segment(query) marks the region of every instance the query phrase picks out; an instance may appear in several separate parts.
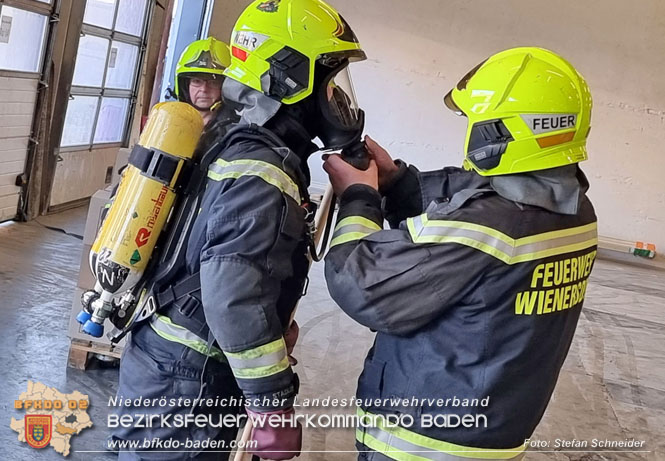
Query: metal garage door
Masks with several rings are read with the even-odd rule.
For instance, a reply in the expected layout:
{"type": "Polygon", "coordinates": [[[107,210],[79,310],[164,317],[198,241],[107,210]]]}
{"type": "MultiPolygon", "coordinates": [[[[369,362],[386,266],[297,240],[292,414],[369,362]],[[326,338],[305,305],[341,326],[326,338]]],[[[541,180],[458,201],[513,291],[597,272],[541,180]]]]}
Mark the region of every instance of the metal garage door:
{"type": "Polygon", "coordinates": [[[26,157],[30,141],[31,130],[43,56],[44,42],[49,21],[47,14],[42,14],[45,2],[34,2],[35,6],[31,8],[32,2],[17,2],[5,1],[0,6],[0,221],[11,219],[15,217],[18,205],[20,188],[16,185],[16,178],[24,172],[26,157]]]}

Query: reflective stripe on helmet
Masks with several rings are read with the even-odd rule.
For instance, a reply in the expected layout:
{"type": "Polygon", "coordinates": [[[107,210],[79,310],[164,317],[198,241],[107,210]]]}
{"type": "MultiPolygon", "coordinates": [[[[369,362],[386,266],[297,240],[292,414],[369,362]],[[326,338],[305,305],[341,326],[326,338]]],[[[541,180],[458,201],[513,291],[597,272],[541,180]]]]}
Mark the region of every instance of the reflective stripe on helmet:
{"type": "Polygon", "coordinates": [[[362,216],[350,216],[339,221],[335,229],[330,246],[331,248],[337,245],[361,239],[377,231],[381,230],[381,227],[374,222],[362,216]]]}
{"type": "Polygon", "coordinates": [[[213,346],[209,347],[206,341],[183,327],[172,322],[169,317],[158,314],[154,314],[150,322],[151,328],[161,337],[170,341],[182,344],[204,355],[225,363],[226,359],[222,351],[218,348],[213,346]]]}
{"type": "Polygon", "coordinates": [[[508,264],[514,264],[577,251],[589,248],[597,245],[597,223],[538,234],[517,239],[514,239],[499,231],[482,225],[459,221],[429,220],[426,214],[407,219],[407,226],[413,242],[421,244],[436,243],[456,243],[475,248],[488,254],[508,264]]]}
{"type": "Polygon", "coordinates": [[[435,461],[510,460],[515,461],[519,460],[524,456],[525,446],[520,446],[510,449],[488,449],[463,446],[434,439],[408,430],[401,427],[386,427],[380,415],[374,415],[359,408],[357,412],[362,421],[370,421],[372,425],[366,424],[356,431],[356,439],[365,446],[395,460],[404,461],[435,461]]]}
{"type": "Polygon", "coordinates": [[[214,163],[210,165],[208,172],[208,177],[213,180],[220,181],[227,179],[237,179],[243,176],[256,176],[260,178],[264,181],[276,187],[283,193],[290,196],[299,204],[302,202],[298,186],[283,170],[267,162],[255,160],[242,159],[240,160],[228,161],[221,159],[217,159],[214,163]]]}
{"type": "Polygon", "coordinates": [[[224,352],[236,378],[247,379],[255,379],[268,377],[281,372],[289,368],[286,346],[285,342],[283,338],[279,339],[258,347],[238,352],[224,352]]]}

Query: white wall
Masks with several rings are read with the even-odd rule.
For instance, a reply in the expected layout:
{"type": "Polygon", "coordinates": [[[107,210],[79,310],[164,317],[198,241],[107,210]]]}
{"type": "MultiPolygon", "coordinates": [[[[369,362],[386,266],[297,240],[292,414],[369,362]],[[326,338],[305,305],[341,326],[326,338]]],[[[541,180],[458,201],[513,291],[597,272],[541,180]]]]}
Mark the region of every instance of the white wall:
{"type": "MultiPolygon", "coordinates": [[[[424,169],[460,164],[466,123],[465,119],[456,117],[443,106],[442,97],[468,70],[493,53],[514,46],[542,46],[558,52],[571,61],[588,80],[594,99],[594,108],[589,148],[590,160],[582,165],[591,182],[590,195],[596,207],[601,235],[633,241],[640,240],[655,243],[660,251],[665,251],[665,153],[663,140],[665,133],[665,3],[661,0],[503,0],[415,0],[410,2],[382,0],[330,0],[353,28],[370,59],[352,67],[358,98],[367,115],[367,131],[393,154],[424,169]]],[[[224,12],[220,6],[210,30],[228,38],[229,16],[238,17],[240,1],[233,0],[224,12]]],[[[313,160],[313,180],[323,182],[326,178],[313,160]]]]}

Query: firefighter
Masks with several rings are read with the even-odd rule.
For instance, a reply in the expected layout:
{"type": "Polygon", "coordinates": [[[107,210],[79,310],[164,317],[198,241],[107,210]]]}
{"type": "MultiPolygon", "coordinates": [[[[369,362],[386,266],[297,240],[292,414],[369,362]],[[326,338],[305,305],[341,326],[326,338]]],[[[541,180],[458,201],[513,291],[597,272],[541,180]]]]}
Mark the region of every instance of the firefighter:
{"type": "Polygon", "coordinates": [[[571,64],[551,51],[537,48],[515,48],[494,55],[472,70],[445,97],[446,107],[468,118],[464,169],[452,167],[432,172],[419,172],[415,167],[392,161],[387,152],[370,139],[366,140],[373,159],[367,172],[356,170],[336,156],[328,156],[324,167],[341,199],[338,219],[325,270],[330,294],[349,316],[377,333],[358,382],[359,415],[377,416],[377,423],[356,431],[360,460],[421,460],[520,459],[524,454],[524,441],[530,437],[544,413],[572,341],[596,253],[597,229],[595,212],[586,194],[588,183],[577,163],[587,159],[586,140],[589,132],[592,100],[585,80],[571,64]],[[399,415],[402,426],[389,426],[385,415],[399,415]],[[392,229],[382,230],[385,216],[392,229]],[[456,419],[468,415],[465,425],[456,419]]]}
{"type": "MultiPolygon", "coordinates": [[[[239,119],[235,105],[222,101],[221,86],[224,78],[223,73],[230,63],[229,46],[211,37],[207,39],[193,42],[183,51],[177,66],[175,92],[182,105],[161,103],[152,108],[145,131],[129,157],[129,165],[135,167],[134,173],[125,173],[125,166],[119,170],[126,182],[125,193],[111,220],[125,222],[121,225],[102,226],[91,256],[91,271],[98,274],[97,251],[108,245],[115,248],[103,258],[109,262],[123,260],[129,267],[113,262],[113,266],[106,266],[106,270],[113,272],[121,271],[125,289],[114,285],[104,287],[98,282],[94,289],[85,293],[82,299],[83,307],[77,318],[84,332],[96,337],[102,337],[104,320],[111,312],[108,296],[113,293],[118,295],[140,280],[146,287],[156,279],[150,272],[140,275],[148,262],[163,225],[177,229],[168,250],[182,246],[177,243],[179,226],[168,226],[167,217],[175,196],[182,196],[174,202],[186,208],[190,199],[199,199],[193,184],[200,184],[200,176],[190,174],[203,159],[206,151],[239,119]],[[119,255],[133,244],[132,239],[117,238],[116,232],[128,235],[133,233],[146,224],[141,251],[135,246],[130,258],[124,258],[119,255]],[[151,209],[153,200],[149,197],[158,191],[153,197],[157,206],[150,217],[145,214],[141,219],[137,219],[142,209],[151,209]],[[128,217],[130,207],[138,209],[134,218],[128,217]],[[178,157],[186,161],[182,166],[177,166],[175,161],[178,157]],[[165,197],[160,191],[163,187],[171,190],[165,197]],[[143,261],[141,271],[136,264],[143,261]],[[162,203],[167,195],[166,206],[162,203]],[[187,108],[186,103],[196,109],[187,108]]],[[[113,188],[109,204],[102,211],[102,221],[106,222],[107,215],[116,199],[120,184],[113,188]]],[[[162,249],[154,256],[164,262],[181,256],[162,249]]],[[[124,315],[116,318],[122,325],[115,324],[122,330],[131,329],[132,320],[124,315]]]]}
{"type": "Polygon", "coordinates": [[[216,110],[220,108],[222,100],[221,88],[224,78],[223,73],[230,63],[230,56],[228,45],[212,37],[202,40],[197,40],[188,45],[182,53],[176,66],[175,75],[175,95],[179,101],[188,103],[198,110],[204,121],[207,125],[213,118],[216,110]]]}
{"type": "MultiPolygon", "coordinates": [[[[215,424],[220,415],[246,412],[257,420],[251,433],[252,451],[265,459],[291,459],[301,451],[302,426],[289,423],[299,382],[288,361],[289,324],[293,310],[304,289],[309,263],[307,256],[310,234],[307,218],[313,214],[307,191],[310,179],[306,159],[320,148],[311,141],[318,137],[326,149],[342,149],[360,141],[364,119],[353,94],[348,65],[366,57],[350,27],[332,7],[319,0],[253,1],[241,15],[233,31],[231,64],[224,72],[223,96],[226,103],[239,104],[242,109],[240,122],[205,152],[212,156],[200,213],[192,226],[183,271],[157,298],[159,309],[147,325],[138,326],[122,358],[118,396],[126,399],[167,397],[167,406],[121,407],[120,415],[159,413],[176,416],[190,413],[212,417],[215,424]],[[169,397],[212,398],[212,403],[243,395],[246,408],[217,405],[168,405],[169,397]],[[280,428],[260,424],[260,415],[277,415],[286,421],[280,428]]],[[[152,439],[184,441],[188,439],[201,442],[213,439],[228,442],[236,438],[237,427],[204,426],[185,429],[164,427],[118,428],[114,435],[116,442],[152,439]]],[[[166,453],[153,443],[148,451],[122,451],[119,459],[218,459],[219,452],[166,453]]]]}
{"type": "Polygon", "coordinates": [[[226,134],[232,124],[237,123],[239,119],[237,112],[242,108],[230,101],[225,101],[222,95],[222,84],[225,79],[223,72],[230,65],[231,59],[229,45],[212,37],[202,40],[197,40],[188,45],[181,55],[176,67],[175,94],[179,101],[188,103],[198,110],[205,123],[205,129],[198,146],[200,156],[226,134]]]}

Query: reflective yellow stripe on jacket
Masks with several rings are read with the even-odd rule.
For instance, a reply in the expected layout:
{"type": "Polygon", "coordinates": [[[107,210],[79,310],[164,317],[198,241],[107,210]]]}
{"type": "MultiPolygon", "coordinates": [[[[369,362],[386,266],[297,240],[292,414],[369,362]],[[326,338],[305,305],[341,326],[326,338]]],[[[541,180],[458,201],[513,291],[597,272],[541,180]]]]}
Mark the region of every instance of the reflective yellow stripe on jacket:
{"type": "Polygon", "coordinates": [[[289,368],[286,346],[285,342],[283,338],[279,339],[258,347],[235,353],[225,352],[228,361],[236,378],[247,379],[256,379],[263,378],[277,374],[289,368]]]}
{"type": "Polygon", "coordinates": [[[256,160],[243,159],[239,160],[228,161],[221,159],[217,159],[214,163],[210,165],[208,172],[208,177],[213,180],[220,181],[227,179],[237,179],[243,176],[255,176],[260,178],[267,183],[272,185],[277,188],[283,193],[293,198],[299,205],[301,202],[301,195],[298,187],[291,177],[279,168],[267,162],[256,160]]]}
{"type": "Polygon", "coordinates": [[[344,243],[361,239],[377,231],[381,230],[381,227],[374,222],[362,216],[350,216],[339,221],[335,229],[330,246],[331,248],[337,245],[344,243]]]}
{"type": "Polygon", "coordinates": [[[164,339],[182,344],[204,355],[208,356],[224,363],[226,359],[223,353],[219,348],[212,346],[209,348],[207,342],[195,334],[183,327],[172,322],[170,318],[166,316],[158,314],[154,314],[150,321],[150,325],[155,332],[164,339]]]}
{"type": "Polygon", "coordinates": [[[516,461],[524,457],[525,445],[510,449],[488,449],[463,446],[434,439],[400,427],[386,427],[381,417],[370,413],[358,408],[358,415],[364,423],[356,432],[356,437],[358,441],[367,447],[397,461],[436,461],[509,460],[516,461]]]}
{"type": "Polygon", "coordinates": [[[512,238],[501,232],[486,226],[460,221],[429,220],[426,214],[407,219],[407,226],[413,242],[422,244],[435,243],[456,243],[472,247],[484,252],[508,264],[514,264],[573,252],[589,248],[597,245],[597,223],[538,234],[517,239],[512,238]]]}

